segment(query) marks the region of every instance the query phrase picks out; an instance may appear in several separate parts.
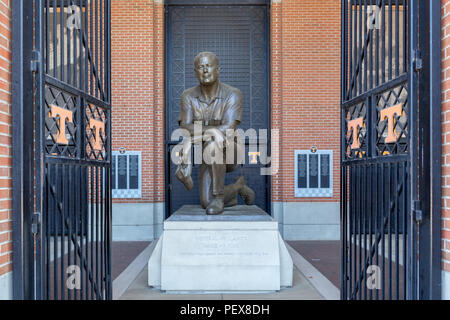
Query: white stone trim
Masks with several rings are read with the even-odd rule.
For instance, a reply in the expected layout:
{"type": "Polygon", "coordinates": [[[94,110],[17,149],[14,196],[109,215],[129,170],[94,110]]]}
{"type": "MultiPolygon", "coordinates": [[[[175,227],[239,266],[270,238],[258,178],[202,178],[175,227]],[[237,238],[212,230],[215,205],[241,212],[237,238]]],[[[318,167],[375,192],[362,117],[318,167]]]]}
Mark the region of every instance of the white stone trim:
{"type": "Polygon", "coordinates": [[[441,295],[442,300],[450,300],[450,272],[447,272],[443,270],[442,273],[442,290],[441,295]]]}
{"type": "Polygon", "coordinates": [[[272,202],[271,206],[272,208],[272,213],[273,217],[277,222],[278,220],[279,231],[281,236],[284,237],[284,226],[283,228],[284,222],[284,214],[283,216],[284,208],[284,203],[282,202],[272,202]]]}
{"type": "Polygon", "coordinates": [[[340,240],[340,206],[339,202],[272,202],[272,210],[273,216],[280,224],[280,232],[284,239],[293,241],[300,240],[340,240]]]}
{"type": "Polygon", "coordinates": [[[12,300],[13,296],[13,292],[12,281],[13,276],[12,272],[10,272],[1,276],[0,277],[0,300],[12,300]]]}
{"type": "Polygon", "coordinates": [[[151,241],[159,238],[162,232],[165,212],[165,202],[159,202],[157,203],[113,203],[112,208],[112,233],[113,241],[151,241]]]}

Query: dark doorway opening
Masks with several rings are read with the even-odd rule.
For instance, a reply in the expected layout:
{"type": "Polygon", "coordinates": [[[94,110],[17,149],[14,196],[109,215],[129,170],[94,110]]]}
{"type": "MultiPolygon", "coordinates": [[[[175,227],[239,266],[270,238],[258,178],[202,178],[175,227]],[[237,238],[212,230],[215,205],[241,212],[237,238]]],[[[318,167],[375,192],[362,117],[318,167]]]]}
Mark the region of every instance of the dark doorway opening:
{"type": "MultiPolygon", "coordinates": [[[[189,194],[175,177],[176,166],[170,159],[171,150],[180,142],[171,140],[172,132],[178,128],[178,120],[180,109],[180,98],[183,91],[198,84],[194,74],[193,60],[200,51],[211,51],[216,53],[220,60],[222,81],[240,89],[243,94],[243,115],[240,130],[255,129],[257,133],[262,129],[268,129],[268,138],[267,149],[270,150],[270,116],[269,15],[267,3],[236,5],[223,5],[215,3],[203,6],[185,5],[166,5],[166,153],[167,157],[166,170],[166,215],[170,215],[185,204],[199,204],[198,183],[198,166],[194,167],[192,175],[195,186],[189,194]]],[[[248,184],[257,194],[255,204],[270,213],[270,177],[260,174],[261,164],[249,164],[249,157],[246,155],[246,164],[227,175],[226,184],[232,184],[237,176],[244,176],[248,184]]],[[[246,141],[247,155],[250,141],[246,141]]],[[[239,204],[244,204],[241,198],[239,204]]]]}

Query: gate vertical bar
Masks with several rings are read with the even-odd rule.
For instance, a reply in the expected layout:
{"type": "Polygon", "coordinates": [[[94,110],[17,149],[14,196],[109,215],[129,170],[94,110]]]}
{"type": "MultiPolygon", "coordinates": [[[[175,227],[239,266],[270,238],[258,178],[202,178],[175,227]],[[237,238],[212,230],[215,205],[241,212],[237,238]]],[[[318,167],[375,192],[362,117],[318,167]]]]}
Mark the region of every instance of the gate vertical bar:
{"type": "Polygon", "coordinates": [[[356,91],[356,95],[363,93],[362,83],[363,77],[362,69],[363,63],[362,55],[363,47],[363,38],[362,34],[364,29],[363,30],[362,23],[363,25],[362,17],[363,19],[362,12],[362,4],[363,4],[362,0],[359,0],[358,5],[359,16],[358,21],[358,49],[357,58],[355,62],[358,67],[358,72],[357,76],[355,80],[355,85],[357,89],[356,91]]]}
{"type": "MultiPolygon", "coordinates": [[[[395,221],[394,219],[395,227],[395,271],[396,277],[395,275],[396,280],[395,285],[395,299],[398,300],[400,299],[399,276],[399,268],[400,264],[399,259],[399,248],[400,250],[399,244],[400,240],[399,235],[400,235],[399,220],[400,212],[399,207],[401,200],[395,197],[395,221]]],[[[400,191],[398,187],[399,179],[399,165],[397,162],[394,167],[395,171],[394,180],[394,185],[396,189],[396,194],[401,195],[400,191]]]]}
{"type": "MultiPolygon", "coordinates": [[[[36,97],[35,118],[36,116],[35,135],[36,146],[35,150],[36,166],[35,172],[36,178],[36,211],[39,215],[39,219],[43,220],[44,211],[43,200],[45,175],[44,146],[45,142],[43,128],[45,121],[43,115],[44,110],[43,83],[44,68],[46,68],[46,62],[42,58],[44,54],[44,39],[43,41],[44,31],[43,19],[44,13],[44,5],[43,0],[37,0],[35,10],[35,52],[39,63],[35,81],[36,97]]],[[[39,229],[36,238],[36,244],[37,248],[36,253],[36,299],[42,299],[46,296],[46,292],[45,284],[47,283],[46,262],[46,256],[48,255],[46,241],[46,225],[39,222],[39,229]]]]}
{"type": "MultiPolygon", "coordinates": [[[[106,187],[107,193],[107,244],[107,284],[108,284],[107,291],[107,299],[112,300],[112,256],[111,252],[112,236],[112,217],[111,213],[112,207],[111,200],[112,202],[111,178],[112,146],[111,140],[112,134],[112,112],[111,108],[107,112],[108,116],[107,129],[108,137],[107,152],[109,164],[109,167],[107,171],[106,187]]],[[[106,41],[107,41],[105,53],[106,53],[105,62],[107,67],[106,78],[106,89],[107,95],[106,95],[108,103],[112,106],[111,81],[111,28],[110,24],[111,18],[111,4],[110,0],[106,0],[107,7],[106,11],[106,41]]]]}
{"type": "Polygon", "coordinates": [[[430,80],[429,84],[430,100],[429,108],[430,120],[430,150],[429,154],[430,158],[430,183],[431,187],[430,208],[430,226],[431,230],[430,235],[430,247],[431,258],[429,262],[431,274],[430,281],[429,298],[434,300],[441,299],[441,271],[441,225],[442,221],[441,219],[442,211],[441,194],[442,196],[441,184],[442,168],[441,170],[442,154],[441,137],[442,133],[441,114],[442,110],[441,91],[441,18],[441,9],[439,1],[429,1],[429,24],[430,35],[429,39],[430,61],[430,80]]]}
{"type": "Polygon", "coordinates": [[[16,107],[12,108],[12,187],[13,191],[12,200],[13,220],[12,218],[13,240],[13,298],[21,300],[34,298],[33,236],[31,230],[33,207],[33,187],[34,183],[33,160],[33,96],[29,94],[33,89],[33,81],[30,63],[32,59],[33,41],[33,6],[29,6],[29,1],[21,0],[11,1],[12,11],[12,52],[12,70],[16,70],[12,74],[12,104],[16,107]]]}
{"type": "Polygon", "coordinates": [[[426,53],[421,55],[422,63],[422,68],[418,74],[418,80],[419,102],[418,106],[419,120],[418,130],[420,134],[419,139],[419,169],[420,173],[419,180],[418,200],[420,200],[423,218],[419,226],[419,250],[420,254],[419,265],[419,278],[418,299],[441,299],[441,236],[441,202],[440,198],[441,172],[441,94],[440,63],[441,59],[440,53],[440,6],[433,2],[420,2],[419,9],[419,42],[418,46],[421,52],[426,53]]]}
{"type": "Polygon", "coordinates": [[[429,88],[427,84],[430,80],[430,76],[428,67],[430,63],[429,55],[424,54],[428,49],[429,29],[429,13],[427,10],[427,5],[425,1],[418,1],[418,20],[417,24],[418,34],[418,45],[417,47],[419,54],[415,57],[416,71],[418,79],[418,102],[417,109],[418,113],[417,126],[417,136],[416,140],[418,145],[418,165],[417,194],[414,200],[419,202],[422,213],[422,217],[418,219],[418,249],[419,253],[418,264],[418,287],[417,298],[427,299],[429,296],[429,280],[426,276],[432,273],[428,270],[432,267],[426,262],[430,260],[431,255],[430,251],[430,235],[429,220],[430,193],[426,191],[430,189],[430,179],[429,175],[430,169],[430,163],[423,153],[429,148],[430,142],[429,130],[430,118],[430,114],[425,110],[425,106],[429,104],[430,98],[429,88]],[[418,59],[421,59],[423,69],[419,69],[418,59]]]}
{"type": "MultiPolygon", "coordinates": [[[[341,282],[340,299],[343,300],[347,297],[347,222],[347,184],[346,186],[347,178],[347,168],[343,167],[341,170],[340,200],[342,205],[340,210],[341,214],[341,233],[340,237],[341,261],[341,282]]],[[[343,103],[347,90],[347,66],[348,62],[347,55],[347,39],[348,37],[347,28],[348,0],[342,0],[341,3],[341,79],[341,104],[343,103]]],[[[345,139],[343,135],[341,135],[340,144],[340,162],[342,163],[346,153],[345,146],[345,139]]],[[[341,116],[341,132],[345,132],[345,113],[343,109],[340,110],[341,116]]]]}
{"type": "Polygon", "coordinates": [[[395,44],[396,42],[395,51],[395,62],[396,60],[395,67],[395,77],[398,77],[400,74],[400,53],[399,55],[400,49],[400,21],[400,13],[399,0],[396,0],[395,5],[396,13],[395,40],[396,38],[395,44]]]}
{"type": "MultiPolygon", "coordinates": [[[[410,60],[409,67],[409,102],[410,110],[409,115],[410,137],[410,159],[418,159],[417,126],[417,99],[418,77],[415,68],[414,58],[418,48],[417,30],[418,8],[418,0],[410,0],[409,15],[409,30],[410,34],[409,39],[410,40],[409,53],[410,60]]],[[[410,203],[411,207],[408,211],[409,215],[409,228],[408,237],[409,235],[408,266],[409,273],[408,282],[408,299],[413,300],[417,298],[418,269],[417,258],[417,238],[418,226],[414,218],[414,199],[417,199],[418,169],[417,161],[411,161],[410,166],[410,180],[411,178],[410,203]]]]}

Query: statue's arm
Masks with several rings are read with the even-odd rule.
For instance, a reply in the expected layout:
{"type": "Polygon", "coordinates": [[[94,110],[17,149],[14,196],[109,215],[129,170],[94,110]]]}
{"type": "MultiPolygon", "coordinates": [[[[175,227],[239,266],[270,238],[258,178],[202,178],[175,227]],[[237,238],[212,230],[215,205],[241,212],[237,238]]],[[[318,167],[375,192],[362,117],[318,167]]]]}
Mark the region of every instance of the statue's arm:
{"type": "Polygon", "coordinates": [[[194,134],[194,123],[193,118],[194,120],[192,108],[189,101],[188,95],[184,92],[181,97],[180,115],[179,120],[179,126],[184,129],[189,131],[192,137],[194,134]]]}
{"type": "MultiPolygon", "coordinates": [[[[188,95],[185,91],[181,97],[181,105],[179,123],[180,127],[190,132],[191,136],[195,135],[194,125],[194,121],[193,108],[188,95]]],[[[213,128],[217,128],[214,126],[202,126],[202,134],[209,129],[213,128]]]]}
{"type": "MultiPolygon", "coordinates": [[[[230,129],[235,130],[241,122],[242,114],[242,93],[238,90],[237,90],[231,94],[227,102],[223,116],[223,118],[220,125],[211,126],[202,126],[202,135],[206,131],[210,129],[217,129],[226,135],[226,131],[230,129]]],[[[181,108],[179,124],[181,128],[188,130],[193,137],[194,135],[194,123],[192,107],[189,101],[187,94],[183,93],[181,100],[181,108]]]]}
{"type": "Polygon", "coordinates": [[[236,130],[241,121],[242,117],[242,94],[238,89],[232,93],[227,102],[223,116],[222,123],[217,128],[225,134],[228,129],[236,130]]]}

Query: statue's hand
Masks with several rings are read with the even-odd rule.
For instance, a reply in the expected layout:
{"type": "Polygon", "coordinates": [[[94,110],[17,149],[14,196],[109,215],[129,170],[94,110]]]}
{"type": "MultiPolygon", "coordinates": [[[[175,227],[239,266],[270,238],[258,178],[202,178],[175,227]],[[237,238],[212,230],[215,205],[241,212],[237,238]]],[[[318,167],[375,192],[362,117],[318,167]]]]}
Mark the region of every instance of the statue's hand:
{"type": "Polygon", "coordinates": [[[210,128],[205,131],[203,135],[203,140],[205,141],[209,141],[213,140],[219,145],[223,145],[226,139],[225,140],[225,135],[218,129],[214,128],[210,128]]]}

